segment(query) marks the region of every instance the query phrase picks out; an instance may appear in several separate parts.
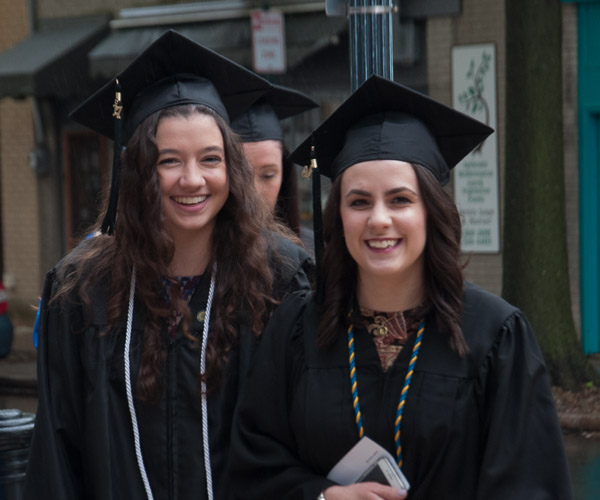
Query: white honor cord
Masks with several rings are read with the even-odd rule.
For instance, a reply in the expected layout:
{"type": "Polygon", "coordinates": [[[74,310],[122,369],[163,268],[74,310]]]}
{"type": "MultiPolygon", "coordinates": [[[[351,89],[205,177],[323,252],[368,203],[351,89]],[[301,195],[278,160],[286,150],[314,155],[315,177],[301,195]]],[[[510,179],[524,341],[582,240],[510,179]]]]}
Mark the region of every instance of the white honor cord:
{"type": "MultiPolygon", "coordinates": [[[[148,500],[154,500],[145,468],[141,451],[139,432],[131,388],[130,357],[130,349],[136,277],[136,271],[134,266],[132,273],[129,302],[124,356],[125,360],[125,375],[126,389],[134,436],[135,449],[138,465],[148,500]]],[[[204,458],[208,500],[213,500],[212,476],[210,454],[208,428],[208,413],[206,393],[206,385],[203,380],[201,384],[202,392],[202,420],[204,451],[204,458]]],[[[213,269],[205,314],[200,369],[202,375],[205,371],[205,357],[212,303],[214,295],[215,279],[217,268],[215,262],[213,269]]]]}
{"type": "Polygon", "coordinates": [[[133,316],[136,276],[136,270],[133,266],[131,280],[127,323],[124,356],[124,361],[126,390],[134,437],[134,443],[136,456],[138,465],[148,500],[153,500],[153,497],[143,460],[140,443],[139,431],[132,393],[131,382],[130,359],[130,348],[133,316]]]}
{"type": "MultiPolygon", "coordinates": [[[[212,474],[211,465],[209,440],[208,419],[208,413],[206,389],[206,384],[203,379],[201,383],[202,399],[202,427],[204,448],[203,446],[207,493],[208,500],[213,500],[212,474]]],[[[211,308],[214,295],[215,282],[215,278],[217,270],[217,266],[215,261],[212,269],[210,286],[205,313],[201,354],[200,371],[202,377],[205,373],[205,367],[206,351],[209,329],[211,308]]]]}

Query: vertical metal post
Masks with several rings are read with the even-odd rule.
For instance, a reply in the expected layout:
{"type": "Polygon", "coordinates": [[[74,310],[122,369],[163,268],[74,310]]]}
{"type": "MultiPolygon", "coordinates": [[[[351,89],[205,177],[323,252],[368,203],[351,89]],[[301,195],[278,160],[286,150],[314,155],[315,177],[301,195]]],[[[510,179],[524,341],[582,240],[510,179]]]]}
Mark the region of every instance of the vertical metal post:
{"type": "Polygon", "coordinates": [[[349,0],[348,10],[349,22],[351,89],[353,93],[367,78],[374,74],[393,80],[393,0],[349,0]]]}

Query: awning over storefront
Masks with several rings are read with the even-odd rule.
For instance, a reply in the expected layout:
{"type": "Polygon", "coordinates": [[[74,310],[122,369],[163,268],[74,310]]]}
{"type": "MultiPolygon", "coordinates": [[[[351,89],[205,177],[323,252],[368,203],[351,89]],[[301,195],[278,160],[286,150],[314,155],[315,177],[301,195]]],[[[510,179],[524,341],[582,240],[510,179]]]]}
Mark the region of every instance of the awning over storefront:
{"type": "Polygon", "coordinates": [[[73,89],[89,80],[87,54],[109,31],[109,15],[50,19],[41,22],[40,29],[28,38],[0,55],[0,98],[8,96],[18,98],[30,96],[45,97],[51,96],[64,97],[73,94],[73,89]]]}
{"type": "MultiPolygon", "coordinates": [[[[285,25],[287,60],[288,69],[292,68],[319,50],[337,41],[337,37],[347,29],[347,18],[327,17],[324,12],[299,13],[285,16],[285,25]]],[[[195,41],[212,49],[246,67],[252,67],[252,49],[250,17],[238,18],[190,24],[175,24],[172,28],[195,41]]],[[[160,26],[116,29],[90,52],[89,57],[91,77],[109,78],[120,71],[154,40],[172,26],[162,25],[160,26]]]]}

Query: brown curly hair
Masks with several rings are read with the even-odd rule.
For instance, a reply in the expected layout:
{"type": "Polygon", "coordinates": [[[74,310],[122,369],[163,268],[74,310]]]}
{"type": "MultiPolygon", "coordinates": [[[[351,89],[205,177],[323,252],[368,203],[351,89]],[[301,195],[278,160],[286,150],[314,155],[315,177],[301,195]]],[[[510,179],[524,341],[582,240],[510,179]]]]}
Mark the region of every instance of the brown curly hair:
{"type": "MultiPolygon", "coordinates": [[[[182,330],[185,336],[197,342],[190,332],[191,313],[187,303],[182,297],[177,279],[169,275],[168,266],[174,254],[174,242],[162,223],[163,213],[159,181],[156,166],[158,155],[155,139],[158,122],[165,117],[180,116],[187,117],[197,113],[206,114],[214,118],[223,136],[229,188],[228,198],[217,216],[212,245],[212,258],[207,269],[211,269],[213,262],[218,255],[210,338],[207,346],[205,380],[213,385],[217,382],[230,350],[235,346],[242,315],[256,336],[262,331],[265,316],[273,303],[272,292],[273,274],[267,262],[267,234],[269,230],[281,232],[254,187],[252,168],[246,160],[239,140],[221,117],[205,106],[188,104],[166,108],[151,115],[140,124],[128,142],[126,150],[122,152],[118,208],[114,236],[101,235],[87,241],[65,258],[61,289],[54,299],[68,295],[75,290],[85,306],[91,311],[90,293],[98,284],[106,283],[110,290],[107,309],[107,335],[126,317],[131,274],[134,265],[137,275],[136,298],[145,305],[146,319],[142,356],[138,379],[138,397],[150,401],[158,400],[162,391],[162,370],[166,357],[165,323],[173,314],[172,307],[182,315],[182,330]],[[170,281],[169,292],[172,306],[167,305],[160,293],[163,276],[170,281]]],[[[106,211],[106,193],[104,207],[94,228],[98,229],[106,211]]]]}
{"type": "MultiPolygon", "coordinates": [[[[469,351],[461,329],[463,278],[463,265],[461,261],[460,243],[461,239],[461,219],[455,202],[447,192],[427,169],[419,165],[413,165],[427,214],[427,237],[425,249],[425,282],[426,296],[440,329],[448,334],[451,346],[462,356],[469,351]]],[[[323,255],[323,273],[326,292],[320,310],[318,344],[323,347],[331,345],[338,333],[341,326],[346,326],[348,309],[354,298],[357,281],[357,266],[346,247],[340,211],[341,197],[341,175],[333,183],[324,213],[323,220],[324,241],[326,246],[323,255]]]]}

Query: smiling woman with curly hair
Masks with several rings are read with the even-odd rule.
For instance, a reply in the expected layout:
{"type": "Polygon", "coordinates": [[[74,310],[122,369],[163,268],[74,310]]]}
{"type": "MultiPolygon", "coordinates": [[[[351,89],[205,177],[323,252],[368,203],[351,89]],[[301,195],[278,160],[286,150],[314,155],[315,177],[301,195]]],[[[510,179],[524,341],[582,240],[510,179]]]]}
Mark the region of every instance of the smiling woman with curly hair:
{"type": "Polygon", "coordinates": [[[230,129],[229,118],[247,107],[269,87],[268,83],[245,69],[174,32],[166,32],[112,82],[75,110],[72,118],[115,139],[115,165],[113,183],[95,231],[102,233],[81,243],[47,274],[41,306],[39,345],[39,403],[24,497],[66,499],[227,498],[225,471],[233,415],[257,341],[273,308],[290,291],[308,288],[309,256],[295,244],[295,236],[276,222],[253,186],[253,174],[237,137],[230,129]],[[124,118],[123,128],[111,115],[115,88],[124,118]],[[114,134],[106,122],[117,122],[114,134]],[[120,138],[127,147],[121,152],[120,138]]]}

